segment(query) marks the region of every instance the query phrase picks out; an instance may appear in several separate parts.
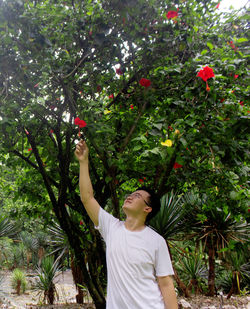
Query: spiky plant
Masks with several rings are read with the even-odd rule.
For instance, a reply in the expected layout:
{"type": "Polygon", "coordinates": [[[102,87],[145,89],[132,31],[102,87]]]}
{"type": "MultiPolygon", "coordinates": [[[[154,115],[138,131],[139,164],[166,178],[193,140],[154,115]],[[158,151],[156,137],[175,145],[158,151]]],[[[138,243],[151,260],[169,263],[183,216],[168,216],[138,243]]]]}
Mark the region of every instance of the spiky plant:
{"type": "Polygon", "coordinates": [[[59,261],[54,262],[54,258],[51,256],[46,256],[42,261],[41,266],[37,268],[38,281],[35,285],[34,289],[40,291],[38,292],[43,294],[43,301],[48,303],[49,304],[54,304],[55,298],[59,296],[58,295],[55,284],[55,280],[57,276],[60,269],[58,262],[59,261]]]}
{"type": "Polygon", "coordinates": [[[185,210],[183,206],[183,197],[172,191],[161,198],[161,207],[159,212],[154,218],[150,220],[149,225],[154,229],[161,235],[166,239],[170,240],[172,238],[176,238],[177,234],[183,230],[185,226],[185,219],[184,221],[185,214],[185,210]]]}
{"type": "Polygon", "coordinates": [[[49,238],[47,241],[47,242],[53,250],[50,254],[54,254],[58,257],[57,258],[59,261],[65,257],[69,252],[69,244],[67,238],[64,233],[60,226],[57,222],[53,222],[53,225],[49,226],[48,228],[49,238]]]}
{"type": "Polygon", "coordinates": [[[14,290],[15,288],[16,293],[19,295],[25,292],[27,288],[27,282],[25,273],[21,270],[17,268],[13,271],[11,278],[11,285],[14,290]]]}
{"type": "Polygon", "coordinates": [[[249,224],[243,219],[240,221],[236,221],[230,213],[226,213],[217,206],[216,200],[214,201],[206,195],[199,196],[199,195],[192,192],[185,196],[185,208],[190,211],[186,211],[186,218],[189,223],[189,229],[187,229],[188,237],[203,242],[204,248],[208,255],[209,272],[208,275],[208,295],[213,297],[215,290],[215,259],[221,251],[223,249],[227,247],[230,241],[235,241],[245,243],[249,240],[249,224]]]}
{"type": "Polygon", "coordinates": [[[16,225],[15,225],[7,218],[1,217],[0,215],[0,238],[3,237],[7,237],[11,238],[17,234],[19,229],[16,225]]]}
{"type": "Polygon", "coordinates": [[[32,258],[32,253],[36,252],[38,248],[38,240],[31,235],[28,231],[22,231],[20,234],[20,239],[22,242],[24,246],[26,255],[26,259],[27,269],[29,268],[29,265],[32,258]]]}
{"type": "Polygon", "coordinates": [[[201,247],[197,250],[196,251],[193,247],[191,251],[186,250],[185,256],[183,257],[179,260],[179,264],[177,264],[177,268],[182,271],[182,277],[187,281],[188,287],[189,292],[190,290],[194,289],[195,294],[203,292],[202,291],[202,283],[207,277],[207,270],[203,260],[203,255],[202,248],[201,247]]]}
{"type": "Polygon", "coordinates": [[[11,267],[11,261],[13,244],[13,240],[7,237],[1,237],[0,240],[0,268],[7,266],[8,268],[11,267]]]}
{"type": "Polygon", "coordinates": [[[240,294],[241,291],[242,281],[249,282],[250,278],[250,264],[246,259],[243,252],[241,251],[228,251],[225,257],[225,264],[229,274],[231,275],[231,284],[229,292],[228,290],[228,294],[227,298],[229,298],[234,294],[240,294]]]}
{"type": "MultiPolygon", "coordinates": [[[[161,207],[159,212],[154,218],[149,221],[149,225],[154,229],[168,241],[172,239],[177,239],[177,234],[180,234],[184,230],[185,226],[185,210],[183,206],[183,198],[178,196],[177,194],[172,191],[161,198],[161,207]]],[[[189,297],[189,293],[187,288],[180,278],[175,269],[175,279],[179,287],[182,291],[186,297],[189,297]]],[[[170,256],[171,254],[171,249],[169,246],[170,256]]]]}
{"type": "Polygon", "coordinates": [[[67,239],[63,231],[59,225],[55,222],[54,221],[53,225],[48,227],[48,230],[50,234],[50,238],[48,241],[49,245],[53,248],[52,254],[58,255],[57,259],[59,263],[70,253],[71,253],[71,263],[70,265],[73,277],[74,282],[78,293],[76,296],[76,299],[77,303],[83,303],[83,298],[84,294],[82,289],[81,289],[79,285],[83,284],[83,279],[81,273],[73,255],[72,254],[69,249],[69,244],[67,239]]]}
{"type": "Polygon", "coordinates": [[[12,248],[12,256],[11,254],[12,262],[12,268],[24,267],[25,263],[25,257],[26,255],[25,248],[23,244],[24,243],[16,243],[12,248]]]}

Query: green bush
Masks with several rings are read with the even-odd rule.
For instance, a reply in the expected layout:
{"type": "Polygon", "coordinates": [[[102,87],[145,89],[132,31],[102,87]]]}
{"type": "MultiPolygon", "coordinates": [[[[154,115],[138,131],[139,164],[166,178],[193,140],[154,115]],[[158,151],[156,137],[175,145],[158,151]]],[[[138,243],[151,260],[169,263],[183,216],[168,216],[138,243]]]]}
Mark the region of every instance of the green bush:
{"type": "Polygon", "coordinates": [[[25,273],[21,270],[17,268],[13,271],[13,273],[11,279],[11,285],[14,290],[15,288],[16,293],[19,295],[25,292],[27,288],[27,282],[25,273]]]}
{"type": "Polygon", "coordinates": [[[54,281],[56,277],[59,270],[58,261],[54,261],[53,257],[49,256],[46,256],[42,261],[41,265],[37,270],[38,277],[38,281],[35,286],[36,287],[34,288],[44,295],[43,301],[46,302],[46,300],[49,304],[53,304],[56,296],[58,297],[58,295],[54,281]]]}

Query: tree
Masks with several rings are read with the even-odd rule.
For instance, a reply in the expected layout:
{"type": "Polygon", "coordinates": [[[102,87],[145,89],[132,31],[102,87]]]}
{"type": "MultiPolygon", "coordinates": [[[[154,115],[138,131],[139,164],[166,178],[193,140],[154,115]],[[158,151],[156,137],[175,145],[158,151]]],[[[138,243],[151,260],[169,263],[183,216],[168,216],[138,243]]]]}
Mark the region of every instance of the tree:
{"type": "Polygon", "coordinates": [[[187,208],[191,211],[186,213],[187,221],[192,227],[188,237],[197,239],[198,242],[202,241],[204,246],[205,251],[208,255],[208,296],[214,296],[215,290],[215,260],[225,248],[233,246],[232,242],[246,244],[249,242],[249,224],[242,218],[236,219],[230,212],[226,213],[220,208],[223,204],[224,200],[220,202],[220,198],[214,194],[209,196],[205,195],[201,197],[195,194],[191,194],[186,196],[187,203],[189,204],[187,208]]]}
{"type": "MultiPolygon", "coordinates": [[[[24,1],[18,0],[0,2],[1,56],[1,84],[0,131],[3,137],[1,144],[1,163],[13,167],[14,174],[20,168],[24,169],[27,181],[24,187],[32,192],[28,195],[33,198],[42,195],[43,206],[47,213],[54,213],[61,227],[67,236],[86,284],[97,308],[105,308],[105,281],[102,275],[105,270],[104,247],[99,235],[89,220],[80,201],[78,189],[78,166],[73,157],[74,145],[79,136],[74,120],[78,117],[88,125],[82,129],[90,147],[91,176],[97,200],[102,205],[107,205],[116,217],[120,218],[120,202],[126,189],[131,189],[144,182],[157,190],[160,196],[172,189],[178,189],[195,183],[201,190],[212,190],[223,179],[235,194],[229,197],[232,201],[240,192],[230,181],[232,171],[238,178],[238,187],[244,183],[247,171],[246,104],[247,95],[246,88],[246,15],[227,14],[222,22],[216,8],[216,2],[206,0],[189,2],[151,1],[98,1],[24,1]],[[215,77],[205,81],[196,74],[206,65],[213,69],[215,77]],[[89,269],[83,262],[86,258],[89,269]],[[85,224],[79,225],[81,219],[85,224]]],[[[246,212],[244,205],[235,211],[235,215],[246,212]]]]}

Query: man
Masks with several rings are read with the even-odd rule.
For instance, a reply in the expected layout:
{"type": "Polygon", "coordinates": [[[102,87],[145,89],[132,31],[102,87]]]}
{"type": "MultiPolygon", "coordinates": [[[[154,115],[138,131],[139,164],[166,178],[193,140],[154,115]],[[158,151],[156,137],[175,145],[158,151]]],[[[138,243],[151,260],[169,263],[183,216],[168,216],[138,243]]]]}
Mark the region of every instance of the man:
{"type": "Polygon", "coordinates": [[[174,274],[165,240],[157,233],[147,226],[145,224],[148,215],[156,212],[154,207],[157,203],[153,203],[155,199],[154,195],[150,190],[142,189],[136,191],[127,197],[123,205],[123,210],[126,215],[126,221],[120,221],[102,209],[94,197],[91,181],[89,176],[88,159],[88,148],[85,141],[81,140],[76,147],[75,154],[80,164],[80,174],[79,182],[81,199],[88,214],[96,227],[100,232],[106,244],[106,253],[108,277],[107,298],[107,309],[178,309],[176,296],[173,283],[171,276],[174,274]]]}

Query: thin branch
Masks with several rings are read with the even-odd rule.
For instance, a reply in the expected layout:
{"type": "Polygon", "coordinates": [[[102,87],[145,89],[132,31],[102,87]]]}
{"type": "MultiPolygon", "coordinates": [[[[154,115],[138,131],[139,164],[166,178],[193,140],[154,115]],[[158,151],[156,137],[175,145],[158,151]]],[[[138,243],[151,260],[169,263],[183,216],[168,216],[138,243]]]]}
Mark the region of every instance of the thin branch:
{"type": "Polygon", "coordinates": [[[124,140],[124,141],[120,149],[120,152],[123,152],[127,145],[136,127],[138,123],[138,122],[142,115],[145,110],[148,103],[148,101],[147,101],[143,104],[142,108],[139,113],[136,119],[130,129],[129,132],[124,140]]]}
{"type": "Polygon", "coordinates": [[[83,62],[91,53],[91,51],[88,52],[84,55],[76,66],[70,73],[66,75],[61,77],[63,79],[65,79],[69,77],[76,72],[79,67],[83,62]]]}
{"type": "MultiPolygon", "coordinates": [[[[10,152],[13,153],[29,164],[31,166],[38,171],[39,171],[39,166],[36,165],[31,161],[23,155],[16,150],[12,150],[8,152],[10,152]]],[[[54,186],[58,188],[59,187],[58,183],[57,183],[49,176],[47,176],[49,180],[54,186]]]]}

